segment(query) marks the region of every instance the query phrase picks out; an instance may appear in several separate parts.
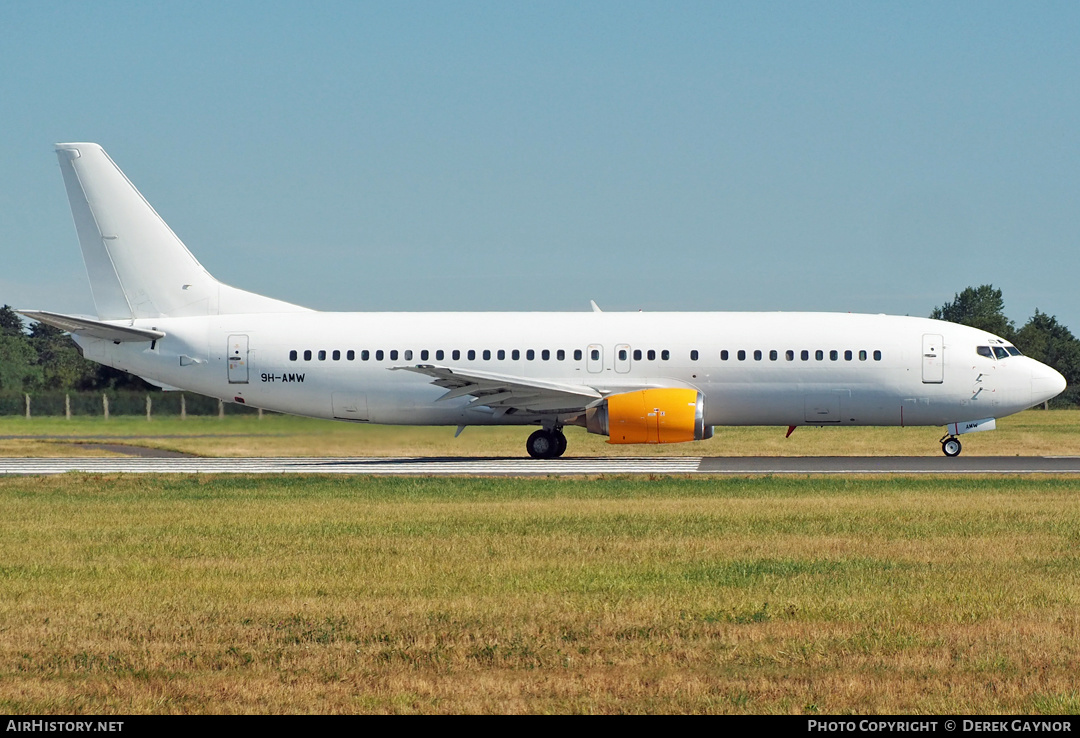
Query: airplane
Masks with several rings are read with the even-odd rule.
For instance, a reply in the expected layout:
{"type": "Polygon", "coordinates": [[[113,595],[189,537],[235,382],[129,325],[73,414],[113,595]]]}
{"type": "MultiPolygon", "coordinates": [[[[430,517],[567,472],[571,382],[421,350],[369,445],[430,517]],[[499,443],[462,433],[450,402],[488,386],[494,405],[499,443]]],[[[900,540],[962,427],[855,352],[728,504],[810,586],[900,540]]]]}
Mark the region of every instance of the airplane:
{"type": "Polygon", "coordinates": [[[525,443],[530,457],[554,459],[566,452],[565,426],[579,426],[616,444],[665,444],[708,439],[716,426],[786,426],[788,435],[800,426],[945,426],[941,449],[948,458],[961,454],[960,435],[995,429],[997,419],[1047,401],[1066,388],[1062,375],[985,330],[924,318],[886,315],[782,312],[603,312],[595,305],[583,312],[485,312],[347,313],[318,311],[225,285],[209,274],[97,143],[61,143],[56,148],[97,313],[94,317],[21,309],[23,315],[68,331],[88,359],[138,375],[164,390],[185,390],[282,413],[362,423],[447,426],[506,425],[540,426],[525,443]]]}

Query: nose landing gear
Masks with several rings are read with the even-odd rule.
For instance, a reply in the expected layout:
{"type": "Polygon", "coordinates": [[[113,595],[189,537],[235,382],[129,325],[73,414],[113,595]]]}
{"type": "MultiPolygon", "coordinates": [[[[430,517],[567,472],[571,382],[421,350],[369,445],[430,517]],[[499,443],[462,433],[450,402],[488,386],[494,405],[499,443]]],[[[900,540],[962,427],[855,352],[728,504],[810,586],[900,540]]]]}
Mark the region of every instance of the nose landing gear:
{"type": "Polygon", "coordinates": [[[955,457],[961,454],[962,447],[961,443],[955,436],[947,435],[941,439],[942,450],[945,456],[950,457],[955,457]]]}
{"type": "Polygon", "coordinates": [[[567,441],[561,428],[555,428],[538,430],[531,434],[527,441],[526,446],[528,452],[531,457],[537,459],[551,459],[561,457],[567,448],[567,441]]]}

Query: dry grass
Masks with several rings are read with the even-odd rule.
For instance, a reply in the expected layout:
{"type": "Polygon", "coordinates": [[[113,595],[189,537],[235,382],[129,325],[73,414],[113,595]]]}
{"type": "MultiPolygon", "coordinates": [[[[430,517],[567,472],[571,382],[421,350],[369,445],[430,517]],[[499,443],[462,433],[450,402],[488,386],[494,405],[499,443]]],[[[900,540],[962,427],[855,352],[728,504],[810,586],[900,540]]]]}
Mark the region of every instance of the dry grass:
{"type": "Polygon", "coordinates": [[[940,713],[1076,712],[1080,705],[1074,672],[1080,660],[1080,481],[1073,479],[632,479],[524,480],[458,479],[141,477],[69,475],[59,478],[0,479],[0,628],[0,711],[19,713],[493,712],[940,713]]]}
{"type": "MultiPolygon", "coordinates": [[[[470,427],[457,439],[452,428],[371,426],[267,414],[262,421],[253,416],[233,416],[225,418],[158,418],[151,422],[141,418],[77,418],[71,421],[49,418],[0,418],[0,456],[63,456],[101,454],[99,450],[79,446],[78,440],[102,436],[119,437],[120,442],[207,456],[469,456],[522,457],[524,442],[534,428],[470,427]],[[33,435],[34,439],[2,438],[33,435]]],[[[607,444],[604,437],[588,434],[581,428],[568,428],[569,456],[725,456],[940,455],[941,428],[800,428],[789,438],[784,437],[786,429],[770,427],[720,427],[713,439],[704,442],[653,446],[607,444]]],[[[998,430],[963,437],[965,456],[1080,455],[1080,410],[1032,411],[1001,419],[998,430]]]]}

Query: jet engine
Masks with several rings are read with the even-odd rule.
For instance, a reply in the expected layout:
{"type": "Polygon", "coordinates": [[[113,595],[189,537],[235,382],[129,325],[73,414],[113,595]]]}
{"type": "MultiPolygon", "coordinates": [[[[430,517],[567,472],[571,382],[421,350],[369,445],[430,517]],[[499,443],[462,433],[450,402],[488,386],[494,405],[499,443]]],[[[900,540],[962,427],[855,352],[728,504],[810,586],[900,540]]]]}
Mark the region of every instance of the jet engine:
{"type": "Polygon", "coordinates": [[[586,427],[588,432],[609,436],[608,442],[614,444],[652,444],[675,443],[706,439],[713,436],[713,427],[704,425],[704,397],[698,390],[682,388],[656,388],[610,395],[597,405],[586,410],[586,427]]]}

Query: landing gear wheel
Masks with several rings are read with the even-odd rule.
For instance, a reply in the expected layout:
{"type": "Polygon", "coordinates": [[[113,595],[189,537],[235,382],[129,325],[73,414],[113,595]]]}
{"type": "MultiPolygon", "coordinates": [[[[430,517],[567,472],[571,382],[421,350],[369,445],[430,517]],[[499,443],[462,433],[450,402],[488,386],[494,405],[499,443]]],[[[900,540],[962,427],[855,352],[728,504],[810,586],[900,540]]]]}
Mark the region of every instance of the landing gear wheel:
{"type": "Polygon", "coordinates": [[[962,446],[959,440],[953,436],[942,441],[942,452],[948,457],[957,457],[961,452],[962,446]]]}
{"type": "MultiPolygon", "coordinates": [[[[548,459],[555,458],[561,453],[558,438],[563,434],[544,429],[536,431],[529,436],[526,445],[528,453],[532,458],[539,459],[548,459]]],[[[565,449],[565,439],[564,439],[562,448],[565,449]]]]}
{"type": "Polygon", "coordinates": [[[552,433],[553,433],[556,443],[556,449],[553,457],[556,458],[560,457],[565,453],[567,446],[567,439],[560,429],[553,429],[552,433]]]}

